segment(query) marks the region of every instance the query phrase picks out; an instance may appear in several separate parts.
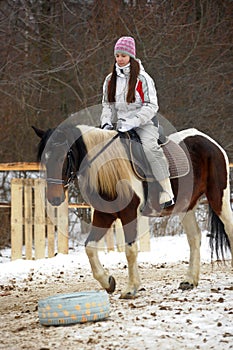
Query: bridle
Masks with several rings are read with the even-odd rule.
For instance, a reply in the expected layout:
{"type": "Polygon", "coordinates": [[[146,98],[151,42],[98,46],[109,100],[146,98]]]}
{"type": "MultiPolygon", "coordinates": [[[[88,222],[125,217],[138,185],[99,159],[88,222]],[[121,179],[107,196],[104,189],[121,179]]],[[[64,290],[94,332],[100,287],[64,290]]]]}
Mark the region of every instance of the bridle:
{"type": "Polygon", "coordinates": [[[47,183],[50,184],[63,185],[64,188],[68,188],[70,184],[76,177],[76,173],[74,170],[74,157],[73,153],[72,148],[71,149],[67,140],[64,140],[66,141],[60,143],[56,142],[53,142],[53,146],[57,147],[57,146],[61,147],[61,146],[67,149],[68,149],[67,156],[67,166],[65,172],[66,177],[67,175],[67,179],[65,180],[57,178],[53,178],[49,177],[46,179],[47,183]]]}
{"type": "MultiPolygon", "coordinates": [[[[74,170],[74,156],[72,148],[69,148],[69,150],[67,153],[67,167],[65,171],[65,175],[68,175],[66,180],[56,178],[52,178],[50,177],[46,179],[47,183],[50,184],[63,185],[64,188],[68,188],[71,183],[89,167],[91,166],[91,165],[98,156],[109,147],[112,142],[113,142],[119,137],[120,133],[117,133],[106,145],[89,160],[82,169],[76,170],[74,170]]],[[[68,145],[68,141],[65,141],[64,144],[68,145]]]]}
{"type": "Polygon", "coordinates": [[[73,153],[71,149],[70,148],[67,154],[67,167],[65,173],[67,175],[69,174],[68,178],[66,180],[55,178],[48,177],[46,180],[48,184],[64,185],[63,186],[64,188],[68,188],[71,183],[72,182],[74,181],[78,173],[73,170],[73,153]]]}

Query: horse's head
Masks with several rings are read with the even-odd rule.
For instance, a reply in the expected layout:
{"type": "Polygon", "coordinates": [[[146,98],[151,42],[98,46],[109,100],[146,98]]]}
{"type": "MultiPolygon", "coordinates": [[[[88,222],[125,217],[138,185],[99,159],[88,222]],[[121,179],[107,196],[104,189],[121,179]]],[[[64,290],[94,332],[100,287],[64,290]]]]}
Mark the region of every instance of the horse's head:
{"type": "Polygon", "coordinates": [[[65,199],[65,193],[69,183],[75,175],[74,172],[74,166],[72,150],[69,140],[65,131],[59,128],[55,129],[50,129],[46,131],[41,130],[33,127],[34,131],[41,139],[39,144],[38,155],[38,159],[45,167],[46,172],[47,190],[47,198],[50,203],[55,206],[59,206],[65,199]]]}
{"type": "Polygon", "coordinates": [[[126,154],[125,149],[118,136],[114,131],[106,131],[88,126],[84,125],[76,125],[65,123],[55,129],[51,129],[44,131],[33,127],[34,130],[41,139],[39,144],[38,159],[46,167],[47,193],[47,199],[52,205],[57,206],[63,202],[65,198],[65,193],[70,181],[74,179],[78,175],[80,191],[84,200],[101,210],[105,206],[107,210],[110,200],[113,206],[117,198],[118,209],[123,197],[127,201],[132,198],[129,184],[131,180],[131,167],[126,154]]]}

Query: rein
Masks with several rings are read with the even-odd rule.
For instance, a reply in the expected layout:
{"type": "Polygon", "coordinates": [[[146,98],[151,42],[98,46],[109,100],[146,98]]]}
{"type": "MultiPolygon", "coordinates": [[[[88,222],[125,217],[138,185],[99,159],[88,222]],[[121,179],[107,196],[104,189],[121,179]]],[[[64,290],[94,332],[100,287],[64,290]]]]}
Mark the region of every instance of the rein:
{"type": "Polygon", "coordinates": [[[70,175],[66,181],[62,179],[51,178],[47,178],[47,183],[52,184],[62,185],[65,187],[63,188],[68,188],[71,182],[78,176],[82,173],[89,167],[91,166],[91,165],[98,156],[104,151],[119,137],[119,133],[117,133],[106,145],[89,160],[81,170],[77,171],[76,172],[72,170],[74,161],[72,149],[69,149],[68,153],[67,154],[68,166],[67,164],[66,174],[70,174],[70,175]]]}

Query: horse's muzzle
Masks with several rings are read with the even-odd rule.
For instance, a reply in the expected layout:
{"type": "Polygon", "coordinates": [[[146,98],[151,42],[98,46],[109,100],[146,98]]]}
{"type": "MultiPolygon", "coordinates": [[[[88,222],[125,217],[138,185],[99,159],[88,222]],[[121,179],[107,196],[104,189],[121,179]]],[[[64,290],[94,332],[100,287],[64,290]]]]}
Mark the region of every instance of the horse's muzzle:
{"type": "Polygon", "coordinates": [[[65,196],[61,196],[63,197],[56,197],[48,198],[49,203],[53,206],[59,206],[64,202],[65,198],[65,196]]]}
{"type": "Polygon", "coordinates": [[[65,200],[65,196],[63,184],[62,182],[57,183],[53,182],[48,182],[47,180],[47,199],[49,203],[53,206],[60,206],[65,200]]]}

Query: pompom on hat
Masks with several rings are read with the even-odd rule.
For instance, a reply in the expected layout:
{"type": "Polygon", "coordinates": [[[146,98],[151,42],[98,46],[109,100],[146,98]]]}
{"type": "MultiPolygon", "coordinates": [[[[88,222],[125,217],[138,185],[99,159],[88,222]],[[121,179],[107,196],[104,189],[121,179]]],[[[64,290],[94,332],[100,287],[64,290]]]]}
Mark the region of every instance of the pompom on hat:
{"type": "Polygon", "coordinates": [[[136,52],[135,41],[132,37],[126,36],[122,36],[124,37],[119,38],[115,45],[114,50],[114,56],[118,53],[126,54],[135,59],[136,55],[136,52]]]}

